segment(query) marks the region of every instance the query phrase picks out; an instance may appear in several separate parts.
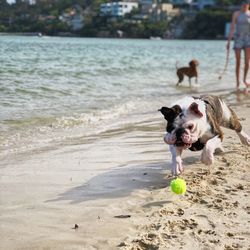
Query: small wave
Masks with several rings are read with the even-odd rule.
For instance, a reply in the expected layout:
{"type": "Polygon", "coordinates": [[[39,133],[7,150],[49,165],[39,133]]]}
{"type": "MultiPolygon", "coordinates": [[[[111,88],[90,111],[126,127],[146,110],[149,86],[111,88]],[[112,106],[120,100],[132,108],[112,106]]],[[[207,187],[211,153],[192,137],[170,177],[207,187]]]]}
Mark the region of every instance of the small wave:
{"type": "Polygon", "coordinates": [[[2,125],[8,128],[0,134],[1,139],[0,144],[0,149],[2,153],[7,152],[15,152],[15,153],[27,150],[35,149],[48,144],[52,145],[76,138],[80,138],[85,137],[103,130],[117,122],[118,118],[122,115],[128,114],[132,110],[136,108],[133,102],[130,102],[114,106],[112,108],[104,110],[92,110],[92,112],[84,113],[76,113],[70,116],[52,117],[33,117],[26,119],[13,120],[11,119],[2,121],[2,125]]]}
{"type": "Polygon", "coordinates": [[[16,88],[15,91],[17,93],[25,94],[32,95],[36,95],[39,94],[35,91],[30,89],[19,88],[16,88]]]}
{"type": "Polygon", "coordinates": [[[51,124],[55,119],[50,117],[31,117],[33,118],[23,119],[7,119],[3,121],[3,124],[11,126],[17,128],[22,128],[34,126],[42,126],[51,124]]]}
{"type": "Polygon", "coordinates": [[[9,92],[9,88],[5,86],[1,86],[0,88],[0,92],[9,92]]]}
{"type": "Polygon", "coordinates": [[[42,92],[49,93],[56,93],[61,95],[66,96],[70,95],[70,91],[67,91],[58,89],[54,89],[47,87],[43,86],[39,88],[42,92]]]}
{"type": "Polygon", "coordinates": [[[124,115],[136,109],[136,106],[134,102],[130,101],[129,102],[118,105],[116,105],[109,109],[97,110],[92,110],[92,112],[86,113],[75,114],[74,116],[64,116],[56,119],[56,122],[51,125],[55,128],[66,128],[73,127],[81,125],[89,125],[97,127],[100,126],[100,123],[105,123],[105,122],[113,120],[118,117],[122,115],[124,115]]]}

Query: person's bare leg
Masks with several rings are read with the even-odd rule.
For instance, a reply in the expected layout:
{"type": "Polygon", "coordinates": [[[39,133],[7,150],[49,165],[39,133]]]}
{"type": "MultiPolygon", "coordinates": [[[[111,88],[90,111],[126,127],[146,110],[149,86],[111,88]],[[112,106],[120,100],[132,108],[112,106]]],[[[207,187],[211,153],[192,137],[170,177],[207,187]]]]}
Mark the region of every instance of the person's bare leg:
{"type": "Polygon", "coordinates": [[[245,55],[245,59],[244,74],[243,81],[247,88],[250,87],[250,83],[247,82],[247,76],[249,68],[250,54],[250,46],[249,48],[245,48],[244,51],[245,55]]]}
{"type": "Polygon", "coordinates": [[[235,49],[235,53],[236,65],[236,69],[235,67],[236,73],[236,90],[239,91],[240,81],[240,65],[241,53],[241,49],[235,49]]]}
{"type": "Polygon", "coordinates": [[[236,73],[236,89],[239,90],[240,84],[240,69],[241,53],[241,49],[235,49],[235,53],[236,65],[236,69],[235,67],[236,73]]]}

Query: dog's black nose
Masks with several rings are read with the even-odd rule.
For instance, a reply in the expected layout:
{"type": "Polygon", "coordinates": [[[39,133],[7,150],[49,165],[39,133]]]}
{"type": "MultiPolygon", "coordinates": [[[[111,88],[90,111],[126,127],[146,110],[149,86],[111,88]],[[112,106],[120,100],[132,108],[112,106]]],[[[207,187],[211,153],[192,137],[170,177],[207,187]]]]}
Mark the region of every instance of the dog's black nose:
{"type": "Polygon", "coordinates": [[[185,129],[183,128],[179,128],[176,132],[176,136],[177,140],[181,140],[181,138],[183,134],[185,131],[185,129]]]}

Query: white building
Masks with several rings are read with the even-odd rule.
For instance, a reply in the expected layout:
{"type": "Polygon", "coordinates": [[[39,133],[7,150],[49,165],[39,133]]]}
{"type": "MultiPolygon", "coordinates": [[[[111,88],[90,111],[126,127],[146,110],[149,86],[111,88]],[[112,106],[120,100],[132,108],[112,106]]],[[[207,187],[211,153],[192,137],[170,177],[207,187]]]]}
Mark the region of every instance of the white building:
{"type": "Polygon", "coordinates": [[[155,0],[139,0],[139,3],[143,5],[151,5],[155,3],[157,3],[157,1],[155,0]]]}
{"type": "Polygon", "coordinates": [[[174,5],[181,5],[188,4],[192,4],[193,0],[171,0],[171,3],[174,5]]]}
{"type": "Polygon", "coordinates": [[[101,4],[100,9],[100,15],[103,16],[114,16],[118,17],[119,16],[123,16],[128,13],[129,13],[134,9],[138,8],[138,3],[136,2],[112,2],[108,3],[105,3],[101,4]]]}

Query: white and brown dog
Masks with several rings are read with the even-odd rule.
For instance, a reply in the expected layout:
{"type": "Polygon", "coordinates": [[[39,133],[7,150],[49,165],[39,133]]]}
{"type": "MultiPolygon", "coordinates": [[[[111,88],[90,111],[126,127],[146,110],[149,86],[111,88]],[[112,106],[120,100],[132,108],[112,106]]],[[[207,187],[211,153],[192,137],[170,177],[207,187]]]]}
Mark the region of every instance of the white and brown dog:
{"type": "Polygon", "coordinates": [[[183,170],[181,155],[184,149],[189,149],[193,151],[202,150],[201,159],[202,162],[207,165],[211,165],[214,160],[214,153],[217,148],[222,149],[221,143],[223,138],[223,133],[220,126],[235,130],[240,139],[242,144],[250,146],[250,137],[244,132],[237,116],[233,110],[229,107],[218,97],[208,95],[210,96],[203,96],[199,98],[191,97],[187,97],[174,104],[171,108],[163,107],[159,110],[164,116],[167,121],[166,134],[163,140],[169,145],[172,156],[172,171],[173,175],[179,175],[183,170]]]}

